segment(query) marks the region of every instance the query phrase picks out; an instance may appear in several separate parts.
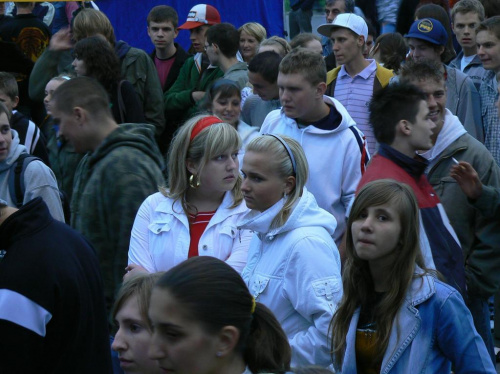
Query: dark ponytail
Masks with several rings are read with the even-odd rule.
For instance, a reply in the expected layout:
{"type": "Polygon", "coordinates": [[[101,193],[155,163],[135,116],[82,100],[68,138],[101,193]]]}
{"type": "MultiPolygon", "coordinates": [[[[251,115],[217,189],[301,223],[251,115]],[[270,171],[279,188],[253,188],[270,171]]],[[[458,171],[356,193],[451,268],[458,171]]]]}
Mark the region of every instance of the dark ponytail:
{"type": "Polygon", "coordinates": [[[244,351],[244,359],[252,373],[268,372],[275,373],[280,373],[290,370],[291,352],[287,337],[278,321],[272,312],[264,305],[260,303],[256,303],[256,307],[254,312],[249,335],[246,341],[246,345],[244,351]]]}
{"type": "Polygon", "coordinates": [[[289,369],[291,357],[291,349],[286,336],[279,323],[270,310],[263,305],[254,301],[240,275],[232,268],[221,260],[207,256],[199,256],[187,260],[171,269],[160,278],[155,287],[167,290],[189,313],[192,318],[203,325],[208,333],[217,334],[224,326],[234,326],[240,331],[240,339],[235,348],[235,352],[242,355],[245,362],[253,373],[266,372],[281,373],[289,369]]]}

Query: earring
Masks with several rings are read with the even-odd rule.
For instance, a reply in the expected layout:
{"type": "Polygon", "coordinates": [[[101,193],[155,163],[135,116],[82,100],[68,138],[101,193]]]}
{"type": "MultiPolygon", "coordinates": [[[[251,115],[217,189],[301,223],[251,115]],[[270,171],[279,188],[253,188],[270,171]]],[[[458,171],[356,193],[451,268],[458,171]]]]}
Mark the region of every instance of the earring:
{"type": "Polygon", "coordinates": [[[222,352],[218,351],[217,353],[216,351],[216,357],[220,358],[221,356],[222,358],[222,352]]]}
{"type": "Polygon", "coordinates": [[[283,194],[283,199],[285,199],[286,201],[288,194],[287,196],[286,191],[284,191],[283,194]]]}
{"type": "Polygon", "coordinates": [[[200,186],[200,182],[198,178],[194,175],[191,175],[189,178],[189,185],[194,189],[198,188],[200,186]]]}

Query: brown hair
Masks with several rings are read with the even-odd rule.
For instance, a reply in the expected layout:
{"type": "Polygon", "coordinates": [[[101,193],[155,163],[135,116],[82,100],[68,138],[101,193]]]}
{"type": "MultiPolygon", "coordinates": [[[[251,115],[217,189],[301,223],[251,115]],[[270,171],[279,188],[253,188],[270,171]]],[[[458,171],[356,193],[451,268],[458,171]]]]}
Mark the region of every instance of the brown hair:
{"type": "Polygon", "coordinates": [[[188,317],[201,324],[208,333],[215,334],[226,326],[234,326],[240,331],[240,337],[234,353],[242,355],[251,372],[282,372],[290,369],[291,351],[286,335],[277,319],[269,309],[259,302],[255,302],[239,273],[221,260],[207,256],[200,256],[191,258],[174,267],[163,275],[157,283],[156,288],[167,291],[188,313],[188,317]]]}
{"type": "Polygon", "coordinates": [[[0,72],[0,91],[2,92],[12,100],[15,100],[16,97],[19,96],[19,90],[17,82],[15,77],[11,74],[7,72],[0,72]]]}
{"type": "Polygon", "coordinates": [[[112,25],[107,16],[103,12],[93,9],[83,8],[76,16],[73,21],[72,31],[74,40],[78,42],[78,41],[87,37],[99,34],[105,37],[108,42],[114,47],[116,43],[115,33],[112,25]]]}
{"type": "Polygon", "coordinates": [[[147,17],[147,25],[149,26],[151,22],[159,23],[164,22],[171,22],[175,30],[178,26],[178,14],[175,9],[170,6],[164,5],[159,5],[152,8],[147,17]]]}
{"type": "Polygon", "coordinates": [[[480,24],[476,31],[478,33],[481,31],[488,31],[495,35],[496,38],[500,40],[500,14],[499,16],[495,16],[487,19],[480,24]]]}
{"type": "Polygon", "coordinates": [[[389,291],[385,293],[374,311],[374,319],[377,326],[377,333],[375,345],[377,349],[376,361],[382,359],[388,345],[393,323],[397,316],[398,311],[404,300],[405,295],[414,277],[415,264],[425,270],[419,243],[419,210],[416,198],[411,188],[403,183],[387,179],[381,179],[369,183],[362,187],[354,201],[347,225],[346,236],[346,251],[347,257],[342,278],[344,293],[338,308],[331,321],[329,331],[331,338],[332,355],[336,366],[341,369],[347,343],[346,339],[352,316],[357,308],[366,308],[374,299],[374,288],[368,262],[359,258],[354,247],[352,231],[352,225],[367,208],[389,203],[399,214],[401,230],[399,241],[396,249],[400,255],[395,256],[393,265],[388,276],[390,284],[389,291]]]}
{"type": "Polygon", "coordinates": [[[283,74],[300,74],[313,86],[323,82],[326,82],[327,76],[326,66],[323,57],[319,54],[302,48],[298,48],[293,50],[282,59],[279,68],[279,72],[283,74]]]}
{"type": "Polygon", "coordinates": [[[145,322],[149,321],[148,316],[148,310],[150,302],[150,298],[153,287],[160,277],[165,273],[160,272],[158,273],[140,273],[130,278],[123,283],[118,292],[113,306],[111,315],[114,321],[117,314],[120,310],[125,302],[131,297],[136,296],[141,317],[145,322]]]}

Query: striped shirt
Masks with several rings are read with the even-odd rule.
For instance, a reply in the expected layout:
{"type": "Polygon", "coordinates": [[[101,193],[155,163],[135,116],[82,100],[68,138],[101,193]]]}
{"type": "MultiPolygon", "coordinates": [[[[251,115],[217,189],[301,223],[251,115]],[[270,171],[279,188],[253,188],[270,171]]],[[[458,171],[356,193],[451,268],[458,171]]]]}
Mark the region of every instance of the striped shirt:
{"type": "Polygon", "coordinates": [[[209,212],[200,212],[196,215],[192,214],[189,214],[190,230],[190,245],[188,254],[188,258],[190,258],[199,255],[198,248],[199,241],[203,233],[207,227],[211,219],[214,215],[216,211],[209,212]]]}
{"type": "Polygon", "coordinates": [[[376,147],[376,140],[374,136],[373,131],[369,122],[369,104],[373,94],[374,81],[377,67],[375,60],[367,60],[371,63],[363,70],[352,78],[345,69],[344,65],[340,68],[335,88],[334,97],[342,103],[365,136],[367,141],[367,147],[370,154],[374,154],[376,147]]]}
{"type": "Polygon", "coordinates": [[[497,87],[497,83],[495,75],[495,72],[491,70],[487,72],[485,81],[482,83],[479,91],[481,100],[482,115],[485,137],[485,145],[494,158],[498,165],[500,165],[500,119],[498,115],[498,111],[495,105],[496,102],[499,98],[497,87]]]}

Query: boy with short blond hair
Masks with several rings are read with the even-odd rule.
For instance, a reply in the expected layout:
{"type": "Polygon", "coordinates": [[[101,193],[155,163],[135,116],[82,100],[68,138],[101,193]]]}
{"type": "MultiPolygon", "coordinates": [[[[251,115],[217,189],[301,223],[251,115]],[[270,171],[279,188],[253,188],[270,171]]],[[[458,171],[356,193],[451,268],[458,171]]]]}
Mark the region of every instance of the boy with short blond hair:
{"type": "Polygon", "coordinates": [[[337,227],[333,236],[337,244],[340,245],[346,226],[346,211],[354,197],[355,191],[369,158],[363,139],[363,135],[345,108],[335,99],[324,95],[326,88],[326,66],[321,55],[311,51],[299,49],[290,52],[281,62],[277,79],[282,107],[269,113],[262,126],[261,133],[283,134],[294,138],[302,145],[309,163],[310,173],[306,186],[315,196],[319,206],[334,215],[337,221],[337,227]]]}

